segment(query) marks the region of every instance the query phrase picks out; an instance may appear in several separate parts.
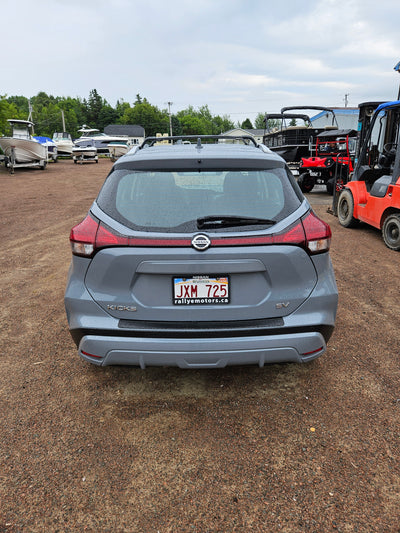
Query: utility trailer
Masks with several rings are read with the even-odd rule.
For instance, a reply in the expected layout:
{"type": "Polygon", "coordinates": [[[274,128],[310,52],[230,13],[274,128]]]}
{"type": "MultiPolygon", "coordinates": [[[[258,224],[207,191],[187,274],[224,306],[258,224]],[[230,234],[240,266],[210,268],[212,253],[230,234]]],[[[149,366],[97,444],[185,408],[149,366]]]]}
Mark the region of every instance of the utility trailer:
{"type": "Polygon", "coordinates": [[[399,143],[400,117],[400,100],[379,105],[373,114],[359,150],[357,161],[352,178],[344,187],[339,196],[337,204],[337,213],[340,224],[345,227],[354,227],[361,221],[381,230],[384,242],[392,250],[400,251],[400,147],[399,143]]]}

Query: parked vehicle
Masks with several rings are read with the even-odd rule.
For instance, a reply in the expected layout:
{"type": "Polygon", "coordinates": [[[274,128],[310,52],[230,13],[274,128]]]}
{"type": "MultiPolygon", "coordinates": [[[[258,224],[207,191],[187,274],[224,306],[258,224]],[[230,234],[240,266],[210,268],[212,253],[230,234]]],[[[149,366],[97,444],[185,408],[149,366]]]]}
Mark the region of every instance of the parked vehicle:
{"type": "Polygon", "coordinates": [[[296,172],[300,165],[301,159],[305,157],[311,156],[315,149],[316,138],[318,134],[329,129],[337,129],[337,122],[335,114],[333,110],[329,108],[316,106],[292,106],[282,108],[280,114],[267,114],[264,119],[266,126],[266,132],[263,138],[263,143],[269,148],[285,159],[292,171],[296,172]],[[310,116],[306,114],[291,113],[297,110],[315,110],[324,111],[332,117],[332,126],[322,127],[317,128],[313,126],[310,116]],[[267,127],[270,120],[280,120],[281,127],[272,131],[267,127]],[[289,125],[294,121],[296,125],[289,125]]]}
{"type": "Polygon", "coordinates": [[[58,155],[63,156],[72,156],[72,151],[75,145],[74,144],[71,135],[67,132],[55,132],[53,135],[53,140],[57,146],[58,155]]]}
{"type": "Polygon", "coordinates": [[[351,181],[346,184],[338,199],[337,211],[339,222],[346,227],[355,227],[360,220],[381,230],[385,244],[393,250],[400,250],[400,153],[399,138],[400,116],[400,100],[383,104],[378,107],[373,115],[362,145],[356,167],[351,181]]]}
{"type": "Polygon", "coordinates": [[[93,145],[87,145],[85,146],[75,146],[72,150],[72,159],[75,164],[81,164],[89,162],[93,162],[98,163],[97,148],[93,145]]]}
{"type": "Polygon", "coordinates": [[[348,181],[350,174],[354,169],[353,165],[356,151],[356,144],[357,132],[348,128],[347,130],[328,130],[317,135],[316,140],[315,155],[302,158],[300,165],[298,182],[301,189],[304,193],[311,192],[316,183],[325,184],[329,194],[333,194],[335,183],[340,183],[341,186],[348,181]]]}
{"type": "Polygon", "coordinates": [[[12,129],[12,133],[10,137],[5,136],[0,138],[0,146],[5,156],[4,160],[5,164],[10,170],[11,173],[14,173],[14,168],[23,167],[39,167],[44,170],[47,164],[48,152],[47,146],[42,144],[34,139],[31,134],[34,124],[29,120],[7,119],[12,129]]]}
{"type": "Polygon", "coordinates": [[[52,162],[57,162],[58,155],[58,151],[56,143],[50,138],[46,136],[33,136],[33,140],[34,140],[47,147],[47,162],[54,161],[52,162]]]}
{"type": "Polygon", "coordinates": [[[109,144],[108,143],[108,148],[111,160],[115,161],[120,157],[124,155],[133,147],[138,146],[131,141],[132,140],[127,139],[126,140],[120,141],[115,141],[109,144]]]}
{"type": "Polygon", "coordinates": [[[125,136],[112,136],[101,133],[98,129],[92,128],[84,125],[78,131],[81,135],[79,138],[74,140],[74,145],[81,148],[88,147],[94,147],[97,149],[97,153],[102,154],[109,154],[108,144],[115,142],[126,141],[129,139],[125,136]]]}
{"type": "Polygon", "coordinates": [[[337,305],[337,289],[329,252],[331,233],[329,226],[315,215],[282,158],[248,137],[201,136],[197,137],[168,137],[166,145],[159,143],[159,137],[150,138],[115,162],[86,218],[71,230],[72,259],[65,295],[65,304],[70,331],[82,358],[97,365],[178,366],[182,368],[214,368],[232,365],[275,363],[285,361],[306,362],[323,355],[334,327],[337,305]]]}

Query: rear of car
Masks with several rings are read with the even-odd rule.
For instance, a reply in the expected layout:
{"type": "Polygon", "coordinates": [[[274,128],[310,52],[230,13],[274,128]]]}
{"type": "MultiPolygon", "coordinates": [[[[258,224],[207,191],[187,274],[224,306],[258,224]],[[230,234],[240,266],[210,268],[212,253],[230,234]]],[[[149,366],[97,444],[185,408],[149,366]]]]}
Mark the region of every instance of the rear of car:
{"type": "Polygon", "coordinates": [[[227,365],[258,364],[287,361],[304,362],[322,355],[334,327],[337,304],[337,290],[329,253],[331,233],[329,227],[314,214],[282,159],[263,146],[252,144],[207,144],[208,138],[187,144],[175,139],[169,145],[146,144],[123,157],[115,163],[87,217],[71,230],[72,259],[65,297],[65,303],[70,330],[83,359],[99,365],[121,364],[145,366],[156,365],[188,368],[223,367],[227,365]]]}

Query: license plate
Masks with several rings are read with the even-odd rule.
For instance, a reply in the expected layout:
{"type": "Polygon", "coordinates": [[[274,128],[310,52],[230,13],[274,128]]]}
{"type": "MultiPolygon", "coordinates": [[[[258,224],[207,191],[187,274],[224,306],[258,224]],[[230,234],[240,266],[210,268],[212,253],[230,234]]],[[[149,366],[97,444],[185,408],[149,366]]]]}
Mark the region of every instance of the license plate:
{"type": "Polygon", "coordinates": [[[186,278],[181,277],[173,279],[173,303],[176,305],[206,305],[225,304],[229,303],[229,280],[227,276],[210,277],[210,276],[199,275],[186,278]]]}

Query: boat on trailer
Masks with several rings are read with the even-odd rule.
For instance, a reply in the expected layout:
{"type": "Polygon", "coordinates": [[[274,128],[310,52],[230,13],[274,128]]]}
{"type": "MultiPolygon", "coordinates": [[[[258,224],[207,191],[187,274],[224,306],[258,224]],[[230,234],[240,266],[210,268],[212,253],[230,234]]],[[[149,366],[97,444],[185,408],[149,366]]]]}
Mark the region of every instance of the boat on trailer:
{"type": "Polygon", "coordinates": [[[58,155],[58,151],[56,143],[50,138],[46,136],[36,136],[32,137],[38,142],[46,146],[48,151],[47,160],[48,162],[53,161],[53,162],[57,162],[58,155]]]}
{"type": "Polygon", "coordinates": [[[87,162],[94,162],[98,163],[97,147],[93,146],[87,146],[75,146],[72,150],[72,157],[75,164],[79,163],[81,164],[87,162]]]}
{"type": "Polygon", "coordinates": [[[71,135],[67,132],[55,132],[53,135],[53,140],[57,146],[58,156],[67,156],[71,157],[74,146],[71,135]]]}
{"type": "Polygon", "coordinates": [[[137,147],[138,145],[134,143],[129,139],[118,141],[114,141],[108,144],[108,148],[111,160],[114,161],[128,152],[133,148],[137,147]]]}
{"type": "Polygon", "coordinates": [[[302,158],[309,157],[315,152],[316,139],[317,135],[329,129],[339,129],[334,111],[330,108],[315,106],[291,106],[282,108],[280,113],[272,114],[267,114],[264,119],[265,123],[265,133],[263,137],[263,143],[269,148],[280,155],[288,164],[291,169],[296,171],[299,167],[302,158]],[[314,127],[308,114],[293,113],[291,112],[301,110],[312,110],[325,111],[332,116],[332,125],[318,128],[314,127]],[[275,121],[280,120],[280,128],[271,129],[269,125],[271,120],[275,121]],[[297,120],[302,120],[301,124],[297,124],[297,120]],[[294,121],[295,125],[289,125],[294,121]]]}
{"type": "Polygon", "coordinates": [[[120,136],[111,136],[101,132],[95,128],[90,128],[84,124],[78,131],[82,136],[74,140],[74,145],[83,147],[88,146],[96,146],[98,154],[109,154],[108,144],[115,142],[126,142],[128,137],[120,136]]]}
{"type": "Polygon", "coordinates": [[[9,137],[0,137],[0,146],[5,156],[4,160],[5,164],[13,175],[15,168],[24,167],[37,167],[45,169],[48,157],[48,150],[47,146],[40,143],[33,138],[31,134],[34,125],[30,120],[7,119],[12,129],[12,135],[9,137]]]}

